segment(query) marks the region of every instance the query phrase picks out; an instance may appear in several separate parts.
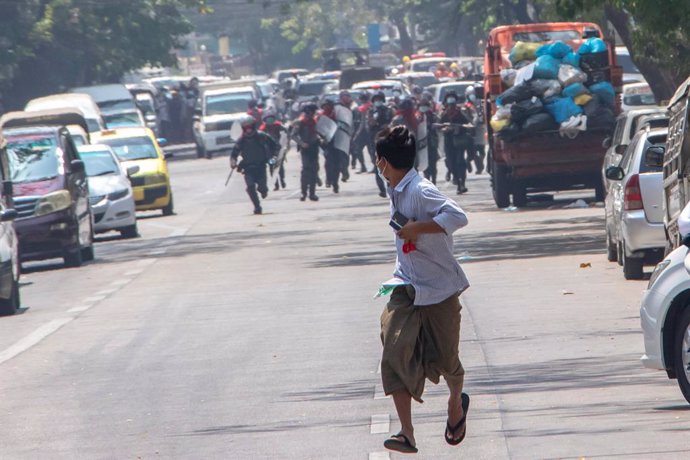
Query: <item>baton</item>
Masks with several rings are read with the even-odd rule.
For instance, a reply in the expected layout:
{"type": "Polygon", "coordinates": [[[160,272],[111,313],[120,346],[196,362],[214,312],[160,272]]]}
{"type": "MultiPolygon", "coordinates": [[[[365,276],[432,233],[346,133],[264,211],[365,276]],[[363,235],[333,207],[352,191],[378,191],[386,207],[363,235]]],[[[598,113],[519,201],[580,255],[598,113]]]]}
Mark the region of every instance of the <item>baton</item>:
{"type": "Polygon", "coordinates": [[[225,184],[226,188],[234,172],[235,168],[231,168],[231,170],[226,180],[225,184]]]}

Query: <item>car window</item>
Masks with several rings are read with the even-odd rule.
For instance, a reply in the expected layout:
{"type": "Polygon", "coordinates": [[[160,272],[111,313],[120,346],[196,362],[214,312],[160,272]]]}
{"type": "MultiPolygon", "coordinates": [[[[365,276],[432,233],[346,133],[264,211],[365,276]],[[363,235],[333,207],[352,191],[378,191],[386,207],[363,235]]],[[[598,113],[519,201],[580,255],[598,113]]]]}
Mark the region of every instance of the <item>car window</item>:
{"type": "Polygon", "coordinates": [[[58,147],[56,138],[51,135],[37,135],[18,138],[8,138],[7,153],[9,161],[11,181],[19,183],[26,182],[32,182],[49,179],[56,177],[64,172],[64,166],[61,162],[61,158],[56,151],[58,147]]]}
{"type": "Polygon", "coordinates": [[[153,159],[158,158],[158,153],[151,139],[145,135],[140,137],[104,139],[98,141],[111,147],[119,159],[123,161],[127,161],[145,159],[153,159]]]}
{"type": "Polygon", "coordinates": [[[640,160],[639,171],[641,173],[658,173],[663,171],[663,166],[648,165],[645,159],[645,153],[648,148],[652,146],[665,146],[666,140],[666,136],[656,136],[652,137],[650,136],[645,142],[640,160]]]}
{"type": "Polygon", "coordinates": [[[626,174],[630,171],[631,161],[639,141],[639,136],[634,138],[627,148],[622,159],[620,163],[620,167],[624,170],[626,174]]]}
{"type": "Polygon", "coordinates": [[[248,92],[240,92],[238,93],[233,93],[214,95],[210,95],[206,97],[205,112],[206,117],[207,116],[240,113],[247,111],[249,102],[253,99],[253,95],[248,92]]]}
{"type": "Polygon", "coordinates": [[[319,96],[329,91],[332,87],[332,82],[304,82],[299,85],[297,89],[297,94],[300,96],[319,96]]]}
{"type": "Polygon", "coordinates": [[[140,118],[137,112],[124,112],[126,113],[104,114],[103,117],[106,127],[111,128],[138,127],[142,127],[142,123],[140,118]]]}
{"type": "Polygon", "coordinates": [[[120,172],[118,164],[109,151],[105,150],[103,151],[82,152],[81,156],[84,163],[87,176],[91,177],[109,175],[119,175],[120,172]]]}
{"type": "Polygon", "coordinates": [[[616,127],[614,132],[612,145],[617,145],[621,144],[622,139],[623,135],[624,127],[626,123],[627,118],[620,118],[617,122],[616,127]]]}

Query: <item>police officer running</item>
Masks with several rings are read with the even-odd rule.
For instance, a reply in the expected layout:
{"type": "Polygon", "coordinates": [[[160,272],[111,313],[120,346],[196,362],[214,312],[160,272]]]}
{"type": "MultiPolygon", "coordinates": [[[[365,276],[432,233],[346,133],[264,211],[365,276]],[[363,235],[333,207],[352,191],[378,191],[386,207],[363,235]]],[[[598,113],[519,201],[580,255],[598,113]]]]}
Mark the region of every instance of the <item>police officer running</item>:
{"type": "Polygon", "coordinates": [[[257,131],[255,118],[247,114],[241,121],[242,134],[233,148],[230,159],[231,168],[236,169],[244,174],[247,192],[254,206],[254,214],[262,214],[261,205],[257,190],[265,200],[268,194],[266,170],[267,164],[275,164],[280,145],[274,141],[272,137],[263,132],[257,131]],[[238,163],[238,156],[242,156],[242,160],[238,163]]]}
{"type": "MultiPolygon", "coordinates": [[[[369,130],[369,139],[367,147],[371,158],[372,164],[376,163],[376,152],[375,148],[376,144],[376,136],[384,128],[389,126],[393,119],[394,115],[393,110],[386,105],[386,98],[384,92],[379,92],[372,97],[372,106],[367,115],[367,123],[369,130]]],[[[375,173],[376,182],[379,189],[379,196],[386,198],[387,196],[386,189],[383,181],[379,175],[375,173]]],[[[376,172],[375,165],[372,172],[376,172]]]]}
{"type": "MultiPolygon", "coordinates": [[[[276,119],[276,114],[272,108],[268,108],[263,113],[263,122],[259,129],[260,131],[270,135],[277,144],[282,148],[280,144],[281,133],[288,132],[281,122],[276,119]]],[[[284,166],[285,158],[282,156],[280,162],[271,168],[273,173],[277,168],[278,173],[275,182],[274,191],[278,191],[281,187],[284,189],[286,188],[285,175],[285,170],[284,166]]]]}
{"type": "Polygon", "coordinates": [[[428,156],[428,166],[424,173],[425,178],[436,184],[437,174],[437,163],[439,159],[438,146],[438,136],[436,131],[433,127],[438,121],[438,116],[434,113],[431,99],[423,95],[418,108],[418,118],[427,125],[427,134],[428,138],[427,142],[428,156]]]}
{"type": "Polygon", "coordinates": [[[308,192],[310,201],[318,201],[318,197],[315,192],[318,179],[319,161],[319,153],[320,139],[316,129],[316,120],[315,115],[317,111],[317,105],[312,103],[304,105],[302,114],[293,124],[291,129],[301,155],[302,164],[301,177],[301,188],[302,194],[299,201],[305,201],[307,197],[308,192]]]}
{"type": "Polygon", "coordinates": [[[483,88],[481,88],[481,84],[474,84],[476,85],[467,87],[465,93],[467,101],[466,105],[471,111],[473,117],[474,131],[474,152],[472,159],[475,165],[476,174],[481,174],[484,169],[485,147],[485,135],[486,131],[484,113],[483,100],[477,96],[477,92],[483,92],[483,88]]]}
{"type": "MultiPolygon", "coordinates": [[[[332,187],[333,193],[339,193],[339,182],[342,169],[341,164],[342,153],[336,148],[334,143],[335,137],[327,142],[323,141],[322,146],[324,150],[325,158],[326,182],[326,187],[332,187]]],[[[331,99],[325,98],[321,104],[322,109],[317,118],[326,117],[330,118],[334,122],[336,122],[335,108],[335,104],[331,99]]]]}
{"type": "Polygon", "coordinates": [[[465,107],[460,105],[458,95],[453,91],[449,91],[445,96],[443,101],[444,107],[440,119],[442,125],[441,129],[444,136],[444,144],[446,159],[446,165],[453,178],[453,182],[457,184],[457,193],[462,194],[468,191],[466,185],[467,163],[465,159],[466,153],[472,154],[474,149],[473,144],[473,140],[470,130],[472,118],[465,107]]]}

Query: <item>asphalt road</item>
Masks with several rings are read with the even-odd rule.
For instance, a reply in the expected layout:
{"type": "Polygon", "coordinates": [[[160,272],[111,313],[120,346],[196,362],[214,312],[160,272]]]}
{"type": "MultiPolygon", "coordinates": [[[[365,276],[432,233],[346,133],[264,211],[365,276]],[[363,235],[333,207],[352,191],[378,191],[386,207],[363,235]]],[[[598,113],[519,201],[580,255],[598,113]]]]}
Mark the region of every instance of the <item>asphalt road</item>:
{"type": "MultiPolygon", "coordinates": [[[[382,395],[379,377],[379,317],[386,301],[372,299],[379,283],[392,275],[394,255],[386,200],[377,197],[373,174],[354,175],[337,196],[323,189],[319,203],[298,201],[298,156],[289,155],[287,190],[272,193],[264,204],[264,216],[254,216],[240,175],[226,189],[227,157],[201,161],[181,150],[170,164],[177,215],[165,218],[155,213],[140,216],[141,238],[126,240],[104,235],[97,245],[95,261],[77,269],[64,269],[60,260],[28,264],[22,279],[22,313],[0,320],[0,459],[133,459],[172,458],[211,459],[370,459],[402,458],[385,452],[381,442],[398,428],[392,401],[382,395]]],[[[467,372],[466,389],[472,396],[466,441],[455,449],[444,443],[446,387],[428,385],[424,404],[414,406],[419,458],[522,459],[563,458],[686,459],[690,453],[687,437],[690,413],[675,383],[661,373],[641,368],[642,341],[638,315],[640,293],[646,282],[624,281],[620,267],[605,261],[602,208],[563,209],[582,194],[561,195],[519,211],[496,210],[491,202],[488,175],[470,177],[470,192],[458,200],[469,213],[470,225],[457,234],[456,249],[473,286],[464,296],[461,354],[467,372]]]]}

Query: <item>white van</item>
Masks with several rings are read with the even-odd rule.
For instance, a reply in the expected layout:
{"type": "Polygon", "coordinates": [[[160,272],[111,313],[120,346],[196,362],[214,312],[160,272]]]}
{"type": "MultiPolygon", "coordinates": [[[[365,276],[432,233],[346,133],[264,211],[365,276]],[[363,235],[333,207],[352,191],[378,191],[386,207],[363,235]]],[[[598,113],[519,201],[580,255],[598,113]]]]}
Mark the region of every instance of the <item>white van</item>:
{"type": "Polygon", "coordinates": [[[248,105],[251,100],[259,100],[259,94],[255,85],[249,84],[245,86],[233,86],[216,88],[210,87],[202,90],[199,101],[199,105],[195,111],[194,128],[194,135],[198,157],[210,156],[212,152],[231,149],[236,141],[231,135],[233,124],[247,114],[248,105]]]}
{"type": "Polygon", "coordinates": [[[78,109],[84,116],[90,133],[102,131],[105,127],[100,110],[93,98],[89,95],[84,93],[62,93],[34,99],[28,102],[24,111],[31,112],[50,110],[71,109],[78,109]]]}

